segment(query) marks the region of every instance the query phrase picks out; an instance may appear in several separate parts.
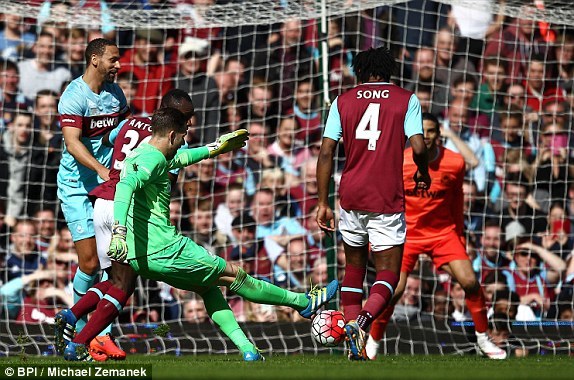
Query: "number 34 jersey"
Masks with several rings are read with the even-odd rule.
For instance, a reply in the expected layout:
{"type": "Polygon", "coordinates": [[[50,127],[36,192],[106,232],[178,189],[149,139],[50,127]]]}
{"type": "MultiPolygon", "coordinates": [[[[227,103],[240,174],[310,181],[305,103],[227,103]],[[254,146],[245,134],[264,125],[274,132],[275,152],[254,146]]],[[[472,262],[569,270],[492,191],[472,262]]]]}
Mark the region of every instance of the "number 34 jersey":
{"type": "Polygon", "coordinates": [[[113,201],[115,193],[116,184],[119,182],[121,169],[122,169],[126,158],[134,149],[142,143],[150,141],[152,132],[151,121],[150,117],[134,117],[123,121],[116,129],[111,132],[109,140],[114,144],[111,166],[109,176],[109,180],[101,184],[89,193],[91,197],[104,199],[113,201]]]}
{"type": "Polygon", "coordinates": [[[411,92],[389,83],[363,83],[336,98],[331,107],[323,137],[338,141],[343,138],[346,159],[339,190],[341,207],[346,210],[350,210],[388,214],[404,212],[403,163],[403,153],[406,139],[416,134],[422,134],[422,114],[420,104],[416,96],[411,92]]]}

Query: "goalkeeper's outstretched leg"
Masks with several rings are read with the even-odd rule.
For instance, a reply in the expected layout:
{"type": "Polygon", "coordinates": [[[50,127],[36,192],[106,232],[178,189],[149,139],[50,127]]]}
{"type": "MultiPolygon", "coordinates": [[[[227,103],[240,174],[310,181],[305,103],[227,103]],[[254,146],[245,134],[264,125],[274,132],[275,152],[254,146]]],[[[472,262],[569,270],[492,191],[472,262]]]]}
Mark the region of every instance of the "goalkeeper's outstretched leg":
{"type": "Polygon", "coordinates": [[[225,270],[219,278],[218,284],[226,286],[231,290],[238,294],[248,301],[272,305],[289,306],[296,310],[305,318],[311,318],[318,310],[332,299],[336,295],[339,285],[337,280],[333,280],[325,287],[321,288],[317,286],[313,287],[308,293],[299,293],[290,291],[264,281],[253,278],[240,267],[234,264],[227,263],[225,270]]]}

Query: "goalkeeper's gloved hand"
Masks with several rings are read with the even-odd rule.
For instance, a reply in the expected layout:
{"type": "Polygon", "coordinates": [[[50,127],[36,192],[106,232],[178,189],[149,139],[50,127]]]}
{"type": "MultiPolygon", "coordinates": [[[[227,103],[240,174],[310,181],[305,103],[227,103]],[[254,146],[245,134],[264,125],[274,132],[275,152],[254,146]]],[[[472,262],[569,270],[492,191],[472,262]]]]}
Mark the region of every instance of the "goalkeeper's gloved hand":
{"type": "Polygon", "coordinates": [[[108,253],[108,257],[116,261],[122,262],[126,259],[128,251],[126,240],[127,228],[124,226],[120,225],[116,222],[112,227],[112,237],[108,253]]]}
{"type": "Polygon", "coordinates": [[[249,132],[245,129],[240,129],[233,132],[228,133],[221,136],[214,142],[207,145],[210,153],[210,157],[214,157],[219,155],[225,153],[232,151],[245,146],[246,142],[249,138],[249,132]]]}

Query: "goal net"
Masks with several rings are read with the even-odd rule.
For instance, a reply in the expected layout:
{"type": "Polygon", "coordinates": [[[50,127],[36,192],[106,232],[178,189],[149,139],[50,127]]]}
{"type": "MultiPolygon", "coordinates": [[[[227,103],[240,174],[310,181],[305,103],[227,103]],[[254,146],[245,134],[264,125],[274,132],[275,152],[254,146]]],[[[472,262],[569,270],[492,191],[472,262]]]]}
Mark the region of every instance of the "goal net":
{"type": "MultiPolygon", "coordinates": [[[[315,219],[317,199],[316,169],[323,126],[330,101],[356,84],[351,63],[358,50],[388,45],[400,64],[393,81],[417,94],[424,112],[433,113],[443,124],[442,144],[464,153],[468,170],[464,188],[464,225],[468,253],[487,299],[492,333],[512,354],[572,352],[574,260],[572,256],[574,209],[572,110],[574,101],[574,6],[571,1],[473,0],[331,0],[326,2],[306,0],[161,0],[144,2],[124,0],[30,1],[0,0],[3,27],[0,36],[0,233],[0,355],[53,354],[53,319],[56,312],[72,302],[71,280],[77,267],[75,250],[61,210],[56,181],[63,144],[56,104],[66,85],[85,71],[84,48],[93,37],[111,38],[120,48],[122,66],[117,77],[135,116],[151,115],[168,89],[177,88],[190,92],[197,116],[186,140],[191,147],[206,144],[225,132],[247,127],[251,136],[247,149],[183,169],[172,193],[171,219],[182,233],[217,254],[244,267],[251,275],[300,292],[344,275],[344,256],[340,234],[331,239],[318,229],[315,219]]],[[[422,254],[387,329],[380,352],[423,354],[475,353],[474,325],[464,302],[464,289],[422,254]]],[[[235,347],[208,320],[201,298],[159,282],[140,278],[136,292],[113,327],[121,346],[132,353],[237,353],[235,347]]],[[[327,352],[311,338],[310,325],[291,310],[246,302],[229,292],[225,293],[234,312],[261,350],[277,353],[327,352]]],[[[343,142],[336,154],[334,198],[345,160],[343,142]]],[[[366,295],[376,275],[371,261],[365,284],[366,295]]]]}

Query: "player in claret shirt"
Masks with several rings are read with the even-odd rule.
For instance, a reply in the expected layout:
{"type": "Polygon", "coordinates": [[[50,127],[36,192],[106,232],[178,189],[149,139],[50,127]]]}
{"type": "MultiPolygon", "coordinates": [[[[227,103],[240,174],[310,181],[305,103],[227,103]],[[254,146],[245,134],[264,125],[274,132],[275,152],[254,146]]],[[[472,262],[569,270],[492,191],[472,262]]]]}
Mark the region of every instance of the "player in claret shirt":
{"type": "MultiPolygon", "coordinates": [[[[103,137],[117,126],[119,122],[130,114],[126,99],[120,87],[114,83],[117,73],[120,68],[119,60],[120,56],[118,47],[111,41],[101,38],[91,40],[85,50],[86,70],[82,76],[72,81],[61,96],[58,109],[64,142],[64,147],[57,177],[58,197],[61,201],[62,210],[72,236],[78,255],[78,268],[73,279],[74,299],[76,303],[97,280],[99,265],[93,221],[93,207],[87,195],[100,183],[109,179],[109,169],[112,153],[112,149],[102,143],[103,137]]],[[[114,351],[119,350],[104,334],[105,345],[114,351]]],[[[77,325],[77,330],[81,331],[86,321],[82,318],[77,325]]],[[[104,332],[111,332],[110,327],[104,332]]]]}
{"type": "Polygon", "coordinates": [[[413,186],[424,191],[430,187],[431,180],[428,174],[426,149],[423,138],[420,102],[414,94],[389,82],[396,66],[395,60],[388,49],[382,47],[360,52],[353,61],[353,67],[359,83],[355,88],[336,98],[331,107],[323,137],[317,172],[319,198],[317,216],[318,225],[325,231],[334,231],[334,215],[328,204],[328,190],[336,146],[343,137],[346,159],[340,186],[340,230],[343,238],[346,261],[345,274],[341,289],[341,302],[348,322],[345,326],[349,348],[349,360],[365,360],[365,330],[391,300],[398,282],[406,230],[404,211],[403,166],[403,155],[406,139],[410,141],[416,169],[413,173],[413,186]],[[363,288],[370,243],[376,270],[376,280],[372,286],[366,304],[362,308],[363,288]]]}
{"type": "Polygon", "coordinates": [[[487,334],[488,324],[484,294],[476,278],[469,258],[466,252],[463,231],[463,193],[462,188],[465,172],[465,164],[462,156],[436,144],[440,134],[439,122],[433,115],[424,113],[423,118],[424,140],[429,152],[429,172],[433,185],[427,189],[416,189],[413,176],[417,168],[411,157],[410,149],[405,150],[405,161],[403,174],[406,197],[407,237],[401,269],[400,280],[391,304],[384,311],[372,325],[366,347],[366,353],[370,359],[374,359],[378,351],[379,341],[383,337],[386,326],[394,310],[394,306],[404,291],[407,278],[415,266],[420,254],[429,254],[435,266],[448,272],[465,290],[466,304],[473,318],[478,345],[484,355],[492,359],[506,359],[506,352],[494,345],[487,334]]]}

